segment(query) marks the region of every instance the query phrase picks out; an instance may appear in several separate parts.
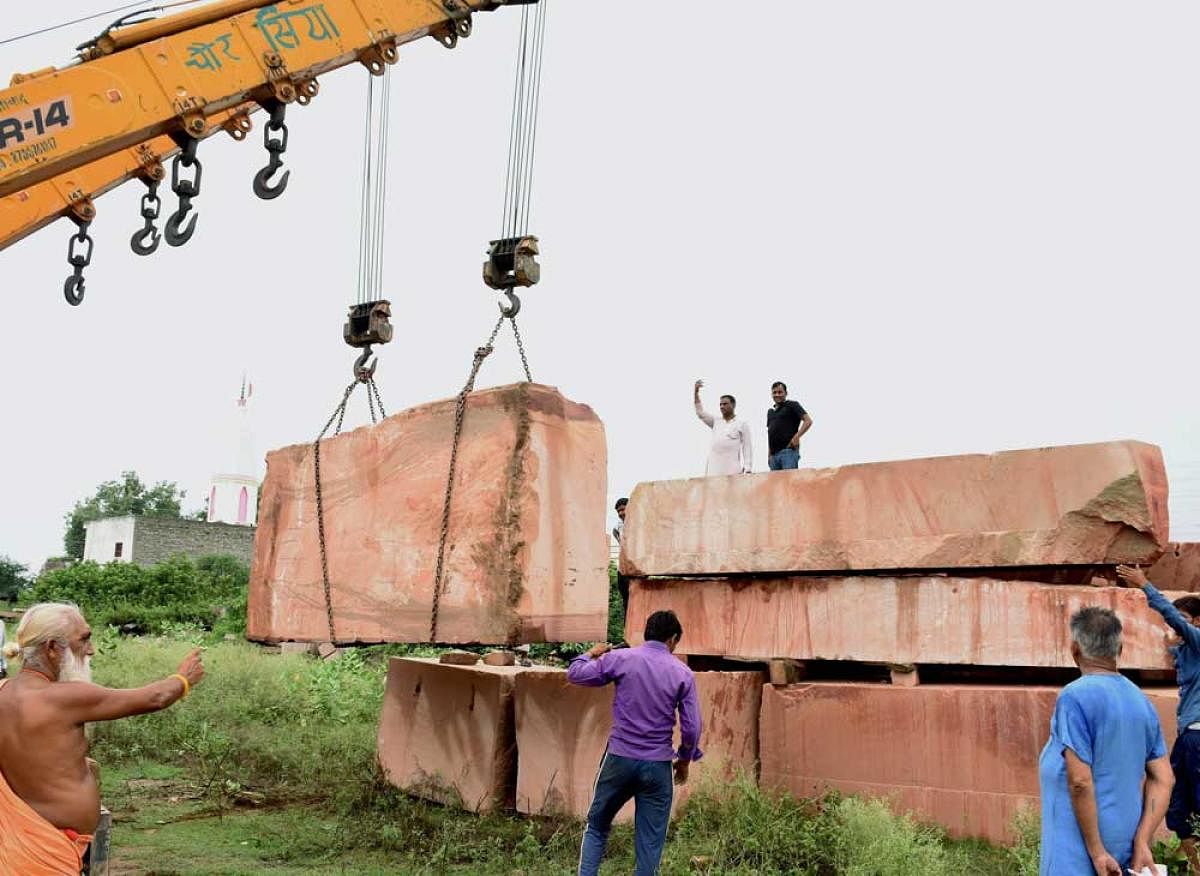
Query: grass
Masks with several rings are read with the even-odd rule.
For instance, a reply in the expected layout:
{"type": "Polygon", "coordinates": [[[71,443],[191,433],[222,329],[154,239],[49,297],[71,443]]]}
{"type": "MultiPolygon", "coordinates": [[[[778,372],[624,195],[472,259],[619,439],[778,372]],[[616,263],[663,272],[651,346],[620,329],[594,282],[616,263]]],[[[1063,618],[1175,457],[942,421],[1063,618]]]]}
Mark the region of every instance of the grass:
{"type": "MultiPolygon", "coordinates": [[[[388,873],[538,876],[573,872],[582,828],[578,823],[500,815],[477,817],[407,797],[380,780],[373,756],[387,657],[396,647],[346,652],[335,662],[270,654],[248,643],[219,641],[206,651],[207,678],[186,702],[158,714],[93,726],[93,754],[103,767],[103,798],[114,813],[113,858],[115,873],[201,874],[388,873]]],[[[882,803],[832,796],[813,802],[773,796],[745,781],[698,789],[672,828],[664,856],[662,874],[798,874],[802,876],[900,876],[1036,874],[1036,843],[1012,850],[949,842],[937,831],[891,814],[882,803]]],[[[170,673],[202,632],[180,628],[168,637],[128,639],[102,633],[95,667],[97,682],[131,687],[170,673]]],[[[630,873],[633,863],[631,830],[620,826],[614,830],[604,874],[630,873]]]]}

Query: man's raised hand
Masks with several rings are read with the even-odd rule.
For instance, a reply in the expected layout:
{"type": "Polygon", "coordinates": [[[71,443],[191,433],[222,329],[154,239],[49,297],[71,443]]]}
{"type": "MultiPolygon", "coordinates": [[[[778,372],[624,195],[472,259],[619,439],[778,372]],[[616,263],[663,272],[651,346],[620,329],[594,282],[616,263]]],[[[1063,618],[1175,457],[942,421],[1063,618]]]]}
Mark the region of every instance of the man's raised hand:
{"type": "Polygon", "coordinates": [[[1120,579],[1124,582],[1125,586],[1136,587],[1140,588],[1149,583],[1146,575],[1138,566],[1118,565],[1116,570],[1120,579]]]}
{"type": "Polygon", "coordinates": [[[593,660],[598,658],[612,649],[612,645],[605,643],[599,643],[591,648],[587,653],[593,660]]]}

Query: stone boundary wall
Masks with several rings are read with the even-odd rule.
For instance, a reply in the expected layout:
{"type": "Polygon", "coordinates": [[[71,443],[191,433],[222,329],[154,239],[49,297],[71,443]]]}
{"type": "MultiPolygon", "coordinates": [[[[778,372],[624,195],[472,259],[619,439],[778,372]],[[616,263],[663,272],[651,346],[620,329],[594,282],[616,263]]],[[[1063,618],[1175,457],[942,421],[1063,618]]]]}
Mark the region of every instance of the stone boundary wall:
{"type": "Polygon", "coordinates": [[[255,527],[165,517],[139,516],[134,518],[134,540],[131,562],[143,565],[152,565],[179,555],[195,558],[212,555],[231,555],[248,564],[253,556],[255,527]]]}

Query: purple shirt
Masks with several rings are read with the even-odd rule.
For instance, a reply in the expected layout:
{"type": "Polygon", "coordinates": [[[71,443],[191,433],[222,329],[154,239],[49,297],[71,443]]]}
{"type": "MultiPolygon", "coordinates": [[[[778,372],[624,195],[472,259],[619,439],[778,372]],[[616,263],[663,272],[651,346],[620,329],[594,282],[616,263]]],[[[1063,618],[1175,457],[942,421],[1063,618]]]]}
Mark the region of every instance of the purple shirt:
{"type": "Polygon", "coordinates": [[[568,681],[579,685],[600,687],[610,683],[616,683],[611,731],[608,750],[615,755],[647,761],[698,760],[704,755],[699,747],[702,724],[693,673],[660,642],[648,641],[639,647],[609,651],[594,661],[585,654],[575,658],[568,669],[568,681]],[[673,751],[672,742],[676,709],[680,713],[681,743],[678,752],[673,751]]]}

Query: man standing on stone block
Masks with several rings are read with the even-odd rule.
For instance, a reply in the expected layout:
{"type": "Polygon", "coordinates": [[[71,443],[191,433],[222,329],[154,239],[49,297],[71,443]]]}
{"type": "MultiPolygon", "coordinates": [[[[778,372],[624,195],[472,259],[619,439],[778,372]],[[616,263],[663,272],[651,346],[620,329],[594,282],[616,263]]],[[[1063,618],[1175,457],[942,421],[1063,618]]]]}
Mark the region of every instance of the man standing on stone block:
{"type": "Polygon", "coordinates": [[[1145,573],[1137,567],[1117,566],[1118,576],[1129,586],[1142,588],[1150,607],[1157,611],[1181,640],[1169,649],[1175,661],[1180,692],[1177,710],[1178,733],[1169,758],[1175,781],[1166,816],[1167,827],[1179,836],[1192,876],[1200,876],[1200,854],[1198,854],[1195,823],[1200,817],[1200,628],[1200,596],[1188,595],[1171,602],[1149,581],[1145,573]]]}
{"type": "MultiPolygon", "coordinates": [[[[622,540],[624,530],[626,511],[629,499],[623,496],[616,501],[614,509],[618,517],[618,522],[611,532],[619,548],[622,540]]],[[[628,578],[618,572],[617,579],[618,592],[622,606],[622,624],[626,615],[629,596],[629,585],[628,578]]]]}
{"type": "Polygon", "coordinates": [[[1149,844],[1166,811],[1173,781],[1158,716],[1145,695],[1116,669],[1121,647],[1121,623],[1113,611],[1094,606],[1080,609],[1070,617],[1071,651],[1082,676],[1062,689],[1056,701],[1047,742],[1039,759],[1041,810],[1040,876],[1123,876],[1127,869],[1139,874],[1146,868],[1155,869],[1149,844]]]}
{"type": "Polygon", "coordinates": [[[657,873],[666,837],[673,797],[672,772],[677,785],[687,781],[691,761],[700,760],[701,717],[693,672],[672,655],[682,636],[682,627],[673,611],[656,611],[647,620],[644,633],[645,643],[637,648],[615,650],[603,643],[571,661],[567,679],[582,686],[616,685],[609,742],[598,772],[581,849],[578,876],[597,876],[614,817],[631,798],[635,801],[635,876],[652,876],[657,873]],[[671,747],[677,711],[680,725],[680,747],[677,752],[671,747]]]}
{"type": "Polygon", "coordinates": [[[812,426],[812,418],[799,402],[787,399],[787,385],[781,381],[777,381],[771,385],[771,394],[774,405],[767,413],[768,444],[769,448],[768,464],[771,471],[798,469],[799,456],[799,440],[812,426]]]}
{"type": "Polygon", "coordinates": [[[721,417],[719,421],[704,409],[700,396],[703,380],[697,380],[694,385],[694,403],[696,414],[712,431],[712,440],[706,467],[706,476],[732,475],[752,472],[752,445],[750,429],[746,421],[735,416],[736,400],[732,395],[720,395],[719,406],[721,417]]]}

